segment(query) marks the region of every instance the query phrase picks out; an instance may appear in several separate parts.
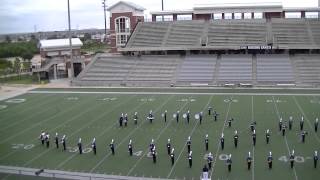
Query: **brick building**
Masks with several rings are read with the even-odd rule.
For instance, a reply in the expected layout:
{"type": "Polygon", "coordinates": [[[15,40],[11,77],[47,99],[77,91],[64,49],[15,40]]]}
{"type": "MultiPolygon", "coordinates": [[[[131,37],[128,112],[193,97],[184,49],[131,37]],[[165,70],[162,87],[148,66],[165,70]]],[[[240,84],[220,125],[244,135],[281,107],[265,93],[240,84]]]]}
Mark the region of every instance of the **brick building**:
{"type": "Polygon", "coordinates": [[[145,8],[142,7],[131,2],[123,1],[119,1],[119,2],[111,6],[107,9],[110,13],[110,38],[111,42],[112,52],[117,52],[117,48],[120,47],[124,47],[134,29],[134,28],[139,21],[144,21],[144,12],[145,8]]]}

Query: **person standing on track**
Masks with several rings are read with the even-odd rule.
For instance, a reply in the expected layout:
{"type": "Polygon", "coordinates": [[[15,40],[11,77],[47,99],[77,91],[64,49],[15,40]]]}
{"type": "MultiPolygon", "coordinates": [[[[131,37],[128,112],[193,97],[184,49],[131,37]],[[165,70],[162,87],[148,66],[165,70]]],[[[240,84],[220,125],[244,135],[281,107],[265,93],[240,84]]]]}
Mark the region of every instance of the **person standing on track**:
{"type": "Polygon", "coordinates": [[[269,170],[272,169],[272,160],[273,162],[272,152],[270,151],[268,156],[267,159],[269,170]]]}
{"type": "Polygon", "coordinates": [[[283,122],[282,123],[282,118],[281,116],[278,124],[279,130],[280,132],[282,130],[282,126],[283,122]]]}
{"type": "Polygon", "coordinates": [[[128,146],[129,155],[132,156],[133,154],[133,148],[132,141],[130,138],[128,146]]]}
{"type": "Polygon", "coordinates": [[[61,142],[63,146],[63,151],[67,150],[66,149],[66,135],[63,135],[62,140],[61,138],[61,142]]]}
{"type": "Polygon", "coordinates": [[[94,154],[95,156],[97,152],[96,149],[96,140],[94,137],[91,144],[94,154]]]}
{"type": "Polygon", "coordinates": [[[210,105],[208,108],[208,115],[210,116],[211,115],[212,107],[210,105]]]}
{"type": "Polygon", "coordinates": [[[189,136],[186,143],[187,143],[187,148],[189,154],[191,150],[191,137],[189,136]]]}
{"type": "Polygon", "coordinates": [[[170,154],[171,162],[172,167],[174,165],[175,157],[174,153],[174,149],[173,147],[170,154]]]}
{"type": "Polygon", "coordinates": [[[317,132],[319,121],[318,123],[318,118],[316,118],[315,121],[314,126],[315,132],[317,132]]]}
{"type": "Polygon", "coordinates": [[[208,164],[209,169],[213,168],[212,167],[213,156],[211,152],[210,151],[207,158],[208,164]]]}
{"type": "Polygon", "coordinates": [[[59,140],[58,133],[56,131],[55,140],[56,147],[58,150],[59,146],[59,140]]]}
{"type": "Polygon", "coordinates": [[[122,127],[123,121],[123,113],[122,113],[119,119],[119,126],[122,127]]]}
{"type": "Polygon", "coordinates": [[[295,160],[294,150],[292,150],[292,152],[289,157],[290,164],[291,170],[294,166],[294,160],[295,162],[294,158],[295,160]]]}
{"type": "Polygon", "coordinates": [[[314,154],[313,158],[314,162],[314,168],[317,168],[317,162],[319,158],[318,155],[317,151],[315,151],[314,154]]]}
{"type": "Polygon", "coordinates": [[[40,140],[42,145],[44,145],[46,133],[43,131],[42,131],[39,137],[40,140]]]}
{"type": "Polygon", "coordinates": [[[304,117],[302,115],[300,122],[300,131],[302,131],[304,126],[304,117]]]}
{"type": "Polygon", "coordinates": [[[247,169],[250,170],[251,168],[252,159],[250,151],[248,152],[248,156],[246,160],[247,160],[247,169]]]}
{"type": "Polygon", "coordinates": [[[209,144],[208,134],[206,134],[205,139],[205,148],[207,152],[209,147],[209,146],[208,142],[209,144]]]}
{"type": "Polygon", "coordinates": [[[112,139],[112,140],[109,146],[110,146],[111,152],[112,150],[112,155],[115,155],[115,150],[114,139],[112,139]]]}
{"type": "Polygon", "coordinates": [[[222,132],[220,140],[221,149],[224,150],[224,134],[222,132]]]}
{"type": "Polygon", "coordinates": [[[168,155],[170,155],[171,149],[171,143],[169,138],[167,141],[167,151],[168,155]]]}
{"type": "Polygon", "coordinates": [[[214,118],[214,121],[217,121],[218,117],[219,114],[218,114],[215,110],[213,114],[214,118]]]}
{"type": "Polygon", "coordinates": [[[228,171],[231,172],[232,163],[231,154],[230,154],[227,159],[226,162],[227,168],[228,166],[228,171]]]}
{"type": "Polygon", "coordinates": [[[192,166],[192,152],[191,150],[188,154],[189,168],[193,167],[192,166]]]}
{"type": "Polygon", "coordinates": [[[134,117],[133,121],[134,119],[134,124],[137,125],[138,121],[138,115],[137,114],[139,113],[135,112],[134,115],[134,117]]]}
{"type": "Polygon", "coordinates": [[[293,117],[291,115],[289,118],[289,130],[292,130],[293,122],[293,117]]]}
{"type": "Polygon", "coordinates": [[[79,154],[82,154],[82,145],[81,138],[79,138],[78,142],[78,146],[79,154]]]}
{"type": "Polygon", "coordinates": [[[46,147],[49,148],[50,142],[50,137],[49,133],[46,133],[45,137],[46,147]]]}
{"type": "Polygon", "coordinates": [[[256,143],[256,131],[254,129],[252,136],[253,140],[253,144],[255,147],[256,143]]]}
{"type": "Polygon", "coordinates": [[[270,138],[270,130],[268,128],[266,131],[266,144],[269,144],[270,138]]]}
{"type": "Polygon", "coordinates": [[[235,148],[237,148],[238,142],[239,135],[238,137],[237,129],[236,131],[235,129],[234,136],[234,144],[235,148]]]}

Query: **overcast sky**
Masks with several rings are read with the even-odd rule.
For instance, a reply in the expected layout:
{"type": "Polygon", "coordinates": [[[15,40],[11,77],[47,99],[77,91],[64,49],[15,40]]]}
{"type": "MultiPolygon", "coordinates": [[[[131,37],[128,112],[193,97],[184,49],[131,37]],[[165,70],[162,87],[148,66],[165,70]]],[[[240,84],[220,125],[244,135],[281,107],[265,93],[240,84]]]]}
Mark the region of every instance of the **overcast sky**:
{"type": "MultiPolygon", "coordinates": [[[[67,29],[67,0],[1,0],[0,13],[0,34],[22,32],[46,31],[51,30],[63,30],[67,29]]],[[[104,28],[104,20],[103,15],[102,0],[70,0],[71,12],[72,29],[97,28],[104,28]]],[[[194,4],[200,4],[221,3],[221,0],[164,0],[165,10],[180,9],[191,9],[194,4]]],[[[284,7],[314,7],[318,5],[318,0],[282,0],[284,7]]],[[[131,0],[131,1],[144,7],[147,9],[146,14],[150,11],[161,10],[161,0],[131,0]]],[[[223,3],[256,2],[254,3],[265,2],[275,2],[280,0],[223,0],[223,3]]],[[[110,6],[119,0],[107,0],[107,5],[110,6]]]]}

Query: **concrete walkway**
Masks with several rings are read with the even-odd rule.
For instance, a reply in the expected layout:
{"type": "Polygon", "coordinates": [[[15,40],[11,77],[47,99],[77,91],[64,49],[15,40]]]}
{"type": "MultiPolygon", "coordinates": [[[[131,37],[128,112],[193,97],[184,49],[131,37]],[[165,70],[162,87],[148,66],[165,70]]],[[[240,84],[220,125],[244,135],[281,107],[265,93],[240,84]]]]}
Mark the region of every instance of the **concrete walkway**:
{"type": "MultiPolygon", "coordinates": [[[[86,180],[153,180],[151,179],[163,180],[159,178],[151,178],[139,177],[119,176],[114,175],[98,174],[85,173],[77,172],[62,171],[56,170],[52,170],[44,169],[44,171],[37,176],[55,178],[71,179],[86,180]]],[[[39,169],[21,167],[7,166],[0,166],[0,172],[3,173],[12,174],[25,175],[32,176],[36,176],[35,172],[39,170],[39,169]]]]}

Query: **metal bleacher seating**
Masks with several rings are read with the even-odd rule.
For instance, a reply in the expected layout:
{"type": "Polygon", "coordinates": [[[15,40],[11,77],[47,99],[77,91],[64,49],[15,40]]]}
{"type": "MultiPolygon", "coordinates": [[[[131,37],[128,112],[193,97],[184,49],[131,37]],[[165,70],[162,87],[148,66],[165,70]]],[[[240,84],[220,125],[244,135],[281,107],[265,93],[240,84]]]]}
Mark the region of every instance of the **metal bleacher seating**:
{"type": "Polygon", "coordinates": [[[182,63],[180,68],[177,73],[177,84],[189,84],[187,85],[194,84],[211,84],[213,80],[213,76],[216,62],[216,56],[187,56],[182,63]]]}
{"type": "Polygon", "coordinates": [[[264,83],[269,84],[269,83],[273,84],[282,83],[294,83],[294,77],[292,65],[288,55],[278,55],[274,54],[272,55],[266,54],[268,55],[257,55],[257,79],[258,83],[264,83]]]}
{"type": "Polygon", "coordinates": [[[266,21],[261,19],[257,20],[226,20],[212,21],[209,23],[208,36],[208,46],[234,47],[245,46],[255,46],[266,45],[266,38],[267,34],[266,27],[266,21]]]}
{"type": "Polygon", "coordinates": [[[252,83],[252,56],[250,55],[223,55],[221,58],[219,71],[218,76],[217,78],[219,83],[252,83]]]}
{"type": "Polygon", "coordinates": [[[298,83],[302,85],[319,85],[320,83],[320,56],[318,55],[308,55],[302,54],[304,55],[299,55],[291,56],[291,60],[294,62],[299,80],[299,82],[298,83]]]}

